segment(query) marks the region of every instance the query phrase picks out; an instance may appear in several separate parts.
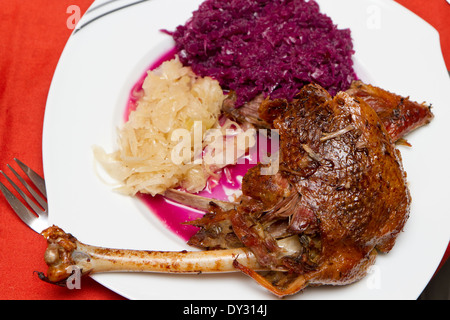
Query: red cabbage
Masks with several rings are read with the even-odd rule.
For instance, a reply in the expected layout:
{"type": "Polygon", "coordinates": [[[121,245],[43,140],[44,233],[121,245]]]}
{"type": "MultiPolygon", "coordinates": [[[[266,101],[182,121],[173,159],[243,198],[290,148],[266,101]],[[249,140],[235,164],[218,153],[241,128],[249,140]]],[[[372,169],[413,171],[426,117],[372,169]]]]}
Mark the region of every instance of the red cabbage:
{"type": "Polygon", "coordinates": [[[354,53],[350,30],[337,28],[329,17],[321,13],[318,5],[315,1],[293,0],[205,0],[185,25],[178,26],[172,34],[176,44],[176,49],[182,63],[191,67],[196,74],[216,78],[224,90],[234,90],[238,96],[237,106],[249,101],[261,93],[274,99],[279,98],[292,99],[302,86],[311,82],[316,82],[325,88],[333,95],[342,90],[346,90],[356,77],[353,67],[352,57],[354,53]]]}

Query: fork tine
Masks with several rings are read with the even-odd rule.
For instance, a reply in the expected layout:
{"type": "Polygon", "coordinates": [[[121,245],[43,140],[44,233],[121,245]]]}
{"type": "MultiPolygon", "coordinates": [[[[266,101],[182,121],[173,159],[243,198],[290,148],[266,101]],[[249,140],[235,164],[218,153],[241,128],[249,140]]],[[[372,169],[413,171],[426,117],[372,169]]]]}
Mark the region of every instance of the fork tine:
{"type": "Polygon", "coordinates": [[[46,190],[45,181],[42,177],[18,159],[14,157],[14,159],[23,171],[30,179],[42,194],[47,198],[46,190]]]}
{"type": "Polygon", "coordinates": [[[16,190],[33,210],[39,215],[42,216],[40,215],[46,214],[47,209],[47,204],[45,200],[35,191],[33,189],[9,164],[8,167],[22,184],[33,196],[36,201],[41,205],[44,210],[44,211],[36,205],[34,201],[29,198],[4,172],[2,172],[3,175],[16,190]]]}
{"type": "Polygon", "coordinates": [[[35,222],[39,219],[20,201],[19,201],[17,197],[13,195],[5,185],[0,181],[0,188],[3,194],[13,209],[17,214],[22,221],[29,226],[34,230],[39,233],[43,230],[37,230],[35,222]]]}

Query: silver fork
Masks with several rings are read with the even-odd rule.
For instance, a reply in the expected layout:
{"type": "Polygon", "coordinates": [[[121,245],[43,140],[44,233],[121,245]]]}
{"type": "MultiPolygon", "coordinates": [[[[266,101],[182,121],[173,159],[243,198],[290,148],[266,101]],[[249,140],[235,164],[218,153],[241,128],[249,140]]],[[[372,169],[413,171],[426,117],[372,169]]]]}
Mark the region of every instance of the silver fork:
{"type": "Polygon", "coordinates": [[[26,205],[11,191],[0,181],[0,189],[8,202],[20,219],[32,229],[38,233],[49,227],[48,218],[48,209],[46,189],[44,179],[34,171],[18,159],[14,158],[14,160],[40,193],[40,194],[20,175],[17,172],[14,168],[7,164],[7,166],[22,185],[22,188],[26,189],[29,195],[18,186],[5,172],[0,170],[1,174],[4,176],[26,203],[26,205]]]}

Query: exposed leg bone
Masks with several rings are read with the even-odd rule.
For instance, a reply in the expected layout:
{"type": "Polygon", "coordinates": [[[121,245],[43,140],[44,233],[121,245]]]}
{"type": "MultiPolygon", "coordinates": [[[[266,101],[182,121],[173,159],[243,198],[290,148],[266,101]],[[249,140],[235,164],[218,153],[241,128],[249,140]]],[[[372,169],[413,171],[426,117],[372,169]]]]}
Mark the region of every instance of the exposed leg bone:
{"type": "Polygon", "coordinates": [[[175,273],[198,273],[234,272],[238,271],[233,264],[236,259],[239,263],[254,270],[265,270],[257,262],[250,250],[243,248],[225,250],[168,252],[160,251],[150,251],[115,249],[110,249],[83,244],[70,234],[65,233],[60,227],[52,226],[41,233],[48,240],[48,247],[45,254],[45,260],[48,266],[47,276],[39,272],[40,279],[53,283],[62,284],[72,273],[73,267],[78,267],[83,275],[104,272],[152,272],[175,273]]]}

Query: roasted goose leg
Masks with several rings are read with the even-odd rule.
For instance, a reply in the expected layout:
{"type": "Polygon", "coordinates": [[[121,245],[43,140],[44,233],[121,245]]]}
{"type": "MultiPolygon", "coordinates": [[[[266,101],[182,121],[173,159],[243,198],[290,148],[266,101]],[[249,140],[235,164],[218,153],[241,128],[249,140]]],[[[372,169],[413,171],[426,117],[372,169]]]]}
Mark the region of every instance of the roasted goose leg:
{"type": "Polygon", "coordinates": [[[243,180],[241,203],[233,210],[210,213],[196,223],[202,229],[189,241],[193,245],[204,248],[233,248],[239,243],[252,250],[261,266],[271,269],[287,268],[288,272],[273,272],[262,274],[237,262],[235,265],[277,295],[281,296],[297,292],[310,285],[345,285],[361,279],[366,273],[368,267],[374,263],[377,252],[389,252],[409,215],[410,197],[399,151],[395,147],[388,133],[372,107],[344,92],[338,93],[333,99],[321,86],[309,85],[304,87],[291,104],[282,100],[264,101],[259,110],[262,118],[274,128],[279,130],[280,140],[280,172],[272,176],[260,175],[261,164],[249,170],[243,180]],[[276,243],[280,238],[296,236],[301,248],[294,254],[287,255],[276,243]],[[219,236],[213,231],[228,222],[232,228],[222,228],[223,234],[219,236]]]}

